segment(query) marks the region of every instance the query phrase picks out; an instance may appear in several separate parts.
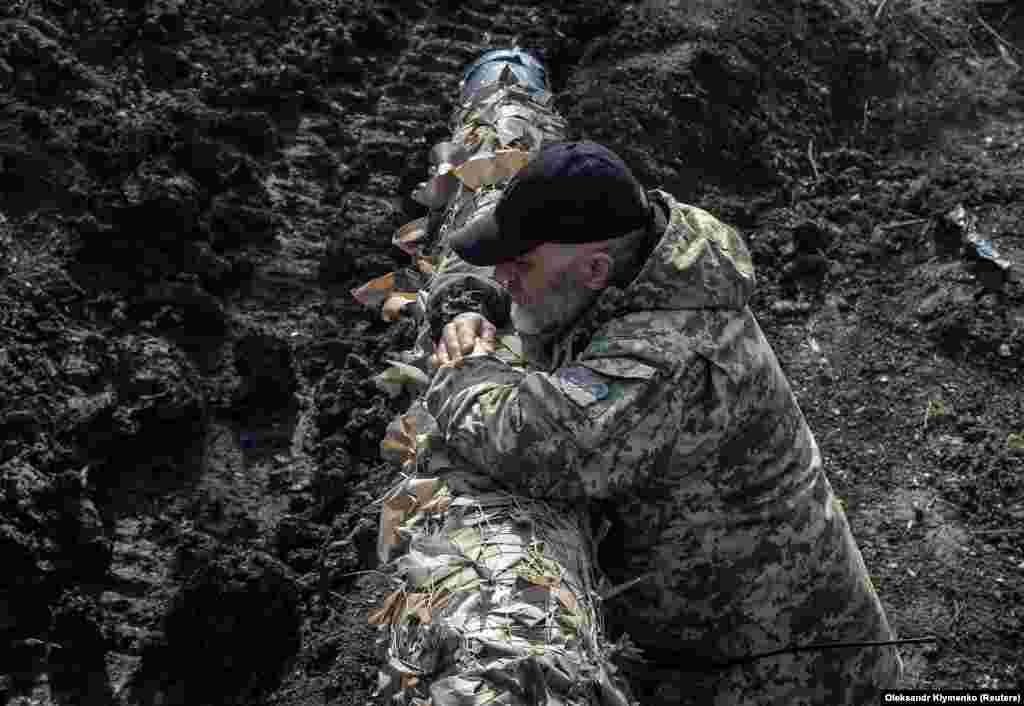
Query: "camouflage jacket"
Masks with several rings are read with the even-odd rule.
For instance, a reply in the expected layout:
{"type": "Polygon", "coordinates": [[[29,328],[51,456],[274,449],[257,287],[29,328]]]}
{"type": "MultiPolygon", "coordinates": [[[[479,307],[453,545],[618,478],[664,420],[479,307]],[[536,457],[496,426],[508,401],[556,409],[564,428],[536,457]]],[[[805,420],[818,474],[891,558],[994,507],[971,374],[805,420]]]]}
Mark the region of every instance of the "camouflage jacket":
{"type": "Polygon", "coordinates": [[[668,225],[643,268],[626,288],[605,290],[595,305],[555,346],[547,367],[517,369],[493,355],[476,355],[436,373],[425,398],[450,454],[517,492],[536,497],[576,500],[602,499],[614,506],[622,523],[621,565],[608,571],[613,581],[644,578],[606,606],[612,621],[625,625],[635,644],[661,665],[640,667],[636,674],[658,683],[640,694],[646,702],[732,704],[876,704],[878,688],[896,682],[902,667],[893,647],[832,649],[788,654],[727,668],[723,664],[796,644],[891,639],[893,635],[838,500],[824,474],[818,448],[777,359],[747,304],[755,282],[749,251],[736,232],[701,209],[679,203],[662,191],[651,192],[669,213],[668,225]]]}

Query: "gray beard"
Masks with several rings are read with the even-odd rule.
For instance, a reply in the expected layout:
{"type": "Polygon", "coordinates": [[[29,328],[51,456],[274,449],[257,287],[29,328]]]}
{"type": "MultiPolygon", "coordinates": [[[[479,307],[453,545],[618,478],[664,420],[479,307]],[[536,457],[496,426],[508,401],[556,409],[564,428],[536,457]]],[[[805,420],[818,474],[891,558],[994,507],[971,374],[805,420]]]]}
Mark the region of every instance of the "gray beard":
{"type": "Polygon", "coordinates": [[[543,296],[542,301],[535,305],[518,305],[513,301],[510,314],[513,325],[519,333],[532,336],[556,334],[576,321],[581,314],[594,302],[598,293],[574,283],[568,273],[563,273],[551,290],[543,296]]]}

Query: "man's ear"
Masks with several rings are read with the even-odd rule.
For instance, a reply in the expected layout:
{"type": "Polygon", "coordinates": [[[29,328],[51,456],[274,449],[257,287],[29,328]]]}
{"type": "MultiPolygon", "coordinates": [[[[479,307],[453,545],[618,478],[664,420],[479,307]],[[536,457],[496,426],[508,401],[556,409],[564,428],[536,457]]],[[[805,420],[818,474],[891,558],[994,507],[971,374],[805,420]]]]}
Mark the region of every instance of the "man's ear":
{"type": "Polygon", "coordinates": [[[589,289],[597,291],[606,287],[610,280],[613,262],[612,258],[607,252],[596,252],[588,255],[582,260],[579,275],[579,284],[589,289]]]}

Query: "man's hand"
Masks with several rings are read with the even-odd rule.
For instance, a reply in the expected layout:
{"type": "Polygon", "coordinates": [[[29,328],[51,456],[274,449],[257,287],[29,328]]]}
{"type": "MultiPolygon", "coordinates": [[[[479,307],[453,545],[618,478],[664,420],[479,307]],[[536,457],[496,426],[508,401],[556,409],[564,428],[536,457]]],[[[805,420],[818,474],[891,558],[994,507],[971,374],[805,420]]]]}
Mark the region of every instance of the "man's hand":
{"type": "Polygon", "coordinates": [[[496,346],[496,326],[478,313],[465,313],[459,315],[445,326],[429,362],[434,369],[448,364],[457,365],[465,355],[493,352],[496,346]]]}

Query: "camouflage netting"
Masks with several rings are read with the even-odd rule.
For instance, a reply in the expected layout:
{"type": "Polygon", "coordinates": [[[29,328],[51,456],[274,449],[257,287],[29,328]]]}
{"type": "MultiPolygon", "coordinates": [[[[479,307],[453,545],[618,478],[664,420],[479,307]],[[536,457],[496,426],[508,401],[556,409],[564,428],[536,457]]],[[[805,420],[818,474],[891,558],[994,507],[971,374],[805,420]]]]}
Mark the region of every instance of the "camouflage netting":
{"type": "MultiPolygon", "coordinates": [[[[607,644],[601,626],[594,543],[584,510],[514,496],[493,486],[485,475],[447,456],[432,418],[419,401],[391,424],[381,454],[402,468],[403,478],[383,499],[378,550],[397,587],[370,615],[370,622],[381,626],[386,655],[377,696],[394,704],[468,705],[473,704],[628,704],[627,692],[610,659],[619,647],[607,644]]],[[[392,242],[412,257],[417,266],[381,277],[352,292],[355,297],[390,321],[414,311],[421,324],[417,346],[376,379],[381,388],[396,397],[405,390],[422,391],[429,377],[426,361],[440,327],[461,310],[486,311],[493,320],[497,303],[477,300],[473,291],[458,291],[436,301],[427,297],[432,287],[457,262],[445,261],[445,236],[495,204],[508,180],[546,143],[564,139],[565,121],[553,110],[551,93],[522,77],[532,77],[520,64],[508,63],[480,86],[463,81],[461,102],[452,113],[452,139],[432,148],[432,174],[412,196],[431,213],[398,229],[392,242]]],[[[515,339],[503,339],[507,360],[517,359],[515,339]]]]}
{"type": "MultiPolygon", "coordinates": [[[[575,509],[518,497],[488,486],[478,473],[460,471],[437,449],[410,462],[426,471],[399,483],[383,502],[380,539],[382,554],[392,560],[398,587],[369,618],[386,629],[387,663],[382,670],[380,696],[405,704],[629,704],[609,659],[616,648],[603,642],[590,531],[585,518],[575,509]]],[[[423,410],[416,406],[389,431],[388,446],[430,448],[437,430],[418,427],[432,422],[423,410]]]]}
{"type": "MultiPolygon", "coordinates": [[[[430,278],[445,267],[445,235],[466,224],[477,214],[494,207],[505,184],[546,143],[565,139],[566,121],[554,110],[552,93],[522,83],[507,65],[494,81],[480,86],[457,105],[450,119],[452,138],[431,148],[432,174],[413,193],[413,199],[430,210],[429,215],[405,224],[397,230],[392,240],[394,245],[411,256],[414,266],[377,278],[352,291],[353,296],[367,307],[380,312],[385,320],[394,321],[407,304],[420,300],[417,313],[429,325],[422,330],[432,341],[454,313],[473,309],[487,312],[495,323],[502,325],[502,317],[493,302],[480,302],[475,299],[476,292],[451,293],[461,303],[435,302],[427,307],[425,291],[430,289],[430,278]]],[[[421,338],[416,350],[421,356],[429,348],[427,339],[421,338]]]]}

